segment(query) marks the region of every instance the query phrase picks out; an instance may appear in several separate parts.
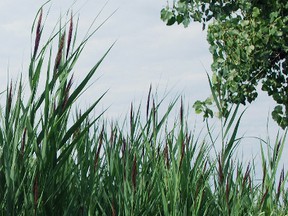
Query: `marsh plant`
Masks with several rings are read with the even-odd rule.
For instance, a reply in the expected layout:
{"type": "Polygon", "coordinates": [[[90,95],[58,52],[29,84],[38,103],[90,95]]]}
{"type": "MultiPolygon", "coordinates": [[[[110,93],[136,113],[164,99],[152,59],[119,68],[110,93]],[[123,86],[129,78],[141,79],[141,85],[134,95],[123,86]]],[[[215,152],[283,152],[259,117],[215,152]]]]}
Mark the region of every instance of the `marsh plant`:
{"type": "MultiPolygon", "coordinates": [[[[227,118],[220,117],[222,125],[218,138],[213,137],[208,125],[207,136],[202,139],[190,129],[184,109],[183,101],[179,99],[172,101],[166,108],[166,112],[159,112],[159,108],[163,105],[163,100],[157,100],[150,88],[145,108],[134,108],[133,104],[124,125],[116,121],[110,123],[101,117],[103,113],[96,115],[94,111],[104,94],[84,111],[80,111],[75,104],[111,48],[103,56],[83,77],[78,85],[74,85],[73,69],[85,46],[98,28],[79,43],[77,39],[77,29],[78,23],[74,21],[74,15],[58,26],[58,30],[45,42],[42,41],[44,29],[43,18],[43,7],[38,12],[32,27],[32,34],[35,38],[28,73],[29,86],[25,90],[25,99],[22,76],[17,83],[9,82],[6,91],[6,101],[0,112],[0,215],[210,215],[284,215],[288,213],[287,173],[282,169],[277,177],[280,157],[286,141],[286,132],[283,137],[278,136],[275,145],[263,142],[262,157],[263,174],[261,183],[255,183],[254,178],[253,159],[245,168],[241,161],[233,159],[233,153],[241,141],[237,134],[242,114],[238,116],[238,107],[230,110],[227,118]],[[217,139],[222,142],[222,149],[215,154],[210,154],[217,139]],[[179,115],[171,126],[168,122],[171,112],[179,109],[179,115]],[[45,80],[44,88],[39,87],[40,76],[45,80]],[[56,49],[51,45],[58,42],[56,49]],[[265,150],[264,146],[268,146],[268,155],[265,150]]],[[[214,94],[216,103],[221,104],[214,94]]]]}

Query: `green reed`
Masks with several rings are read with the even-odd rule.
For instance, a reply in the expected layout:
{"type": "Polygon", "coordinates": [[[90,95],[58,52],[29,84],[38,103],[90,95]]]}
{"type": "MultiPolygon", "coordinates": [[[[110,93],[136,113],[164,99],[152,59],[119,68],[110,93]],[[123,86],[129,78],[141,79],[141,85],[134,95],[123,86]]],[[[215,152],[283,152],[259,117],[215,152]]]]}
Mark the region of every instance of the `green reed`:
{"type": "MultiPolygon", "coordinates": [[[[42,41],[44,30],[42,7],[38,12],[32,27],[32,33],[35,38],[28,72],[29,90],[24,90],[22,76],[17,83],[9,82],[6,89],[6,102],[0,113],[0,211],[2,215],[216,215],[285,215],[288,211],[287,173],[283,169],[277,177],[277,172],[283,148],[286,142],[286,132],[282,138],[278,136],[275,143],[263,143],[261,150],[263,173],[262,181],[256,185],[254,178],[253,159],[245,168],[241,161],[233,159],[234,152],[241,141],[237,134],[243,112],[238,115],[238,107],[231,109],[227,118],[221,117],[221,126],[219,135],[214,136],[209,125],[206,138],[193,133],[188,123],[183,101],[178,99],[171,102],[164,113],[158,111],[163,105],[163,100],[158,101],[150,87],[145,109],[131,107],[130,114],[124,126],[118,122],[109,123],[101,117],[103,112],[93,117],[94,111],[104,94],[83,112],[73,106],[86,88],[88,83],[96,72],[111,48],[103,56],[84,76],[78,85],[74,86],[73,69],[94,31],[78,44],[77,35],[78,22],[74,23],[74,14],[45,42],[42,41]],[[179,114],[172,125],[168,123],[169,118],[178,106],[179,114]],[[222,149],[213,156],[212,150],[220,138],[222,149]],[[39,88],[40,77],[44,77],[44,89],[39,88]],[[268,146],[267,155],[263,145],[268,146]],[[51,45],[58,42],[56,49],[51,45]]],[[[222,104],[216,96],[212,94],[217,103],[222,104]]]]}

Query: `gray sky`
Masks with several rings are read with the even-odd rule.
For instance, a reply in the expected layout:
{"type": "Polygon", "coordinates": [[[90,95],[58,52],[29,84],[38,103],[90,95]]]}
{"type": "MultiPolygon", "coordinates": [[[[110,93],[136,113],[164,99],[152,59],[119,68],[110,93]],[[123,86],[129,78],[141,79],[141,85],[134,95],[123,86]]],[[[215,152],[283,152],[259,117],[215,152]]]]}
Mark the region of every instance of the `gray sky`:
{"type": "MultiPolygon", "coordinates": [[[[160,19],[160,11],[165,4],[166,0],[133,0],[111,0],[105,8],[103,14],[97,19],[96,26],[109,16],[114,10],[118,8],[117,12],[111,17],[89,42],[75,72],[81,79],[81,74],[86,73],[116,39],[117,41],[114,47],[102,65],[95,78],[100,78],[95,84],[85,95],[83,102],[89,103],[105,90],[110,89],[103,101],[103,107],[111,106],[106,115],[117,118],[125,116],[132,101],[138,102],[146,99],[150,83],[156,91],[157,87],[160,96],[166,91],[170,91],[171,98],[180,94],[185,95],[186,100],[192,104],[197,99],[203,99],[209,95],[208,84],[206,80],[205,69],[209,70],[211,61],[205,37],[206,33],[201,30],[201,25],[194,24],[185,29],[181,26],[167,27],[160,19]]],[[[31,44],[30,31],[32,22],[37,11],[44,1],[40,1],[36,4],[28,0],[19,1],[13,0],[3,0],[0,4],[0,12],[1,16],[0,31],[1,54],[0,64],[2,85],[6,84],[8,66],[10,77],[18,77],[20,72],[24,73],[28,65],[31,44]]],[[[80,16],[79,31],[83,36],[96,15],[106,2],[101,0],[91,1],[78,0],[73,7],[74,13],[80,8],[80,16]]],[[[52,1],[52,7],[44,31],[44,35],[49,35],[51,29],[55,24],[60,14],[65,14],[72,1],[62,0],[60,1],[52,1]]],[[[43,11],[48,11],[48,5],[43,11]]],[[[83,38],[79,36],[79,41],[83,38]]]]}
{"type": "MultiPolygon", "coordinates": [[[[81,100],[84,103],[89,104],[108,88],[110,90],[100,105],[104,108],[110,106],[106,114],[110,118],[122,118],[127,114],[132,101],[139,103],[142,99],[145,104],[150,83],[157,90],[160,96],[166,91],[170,91],[168,99],[180,94],[185,98],[186,103],[192,105],[196,99],[205,99],[209,94],[209,89],[205,71],[210,72],[211,57],[206,39],[206,32],[201,31],[201,24],[194,24],[185,29],[181,26],[167,27],[160,19],[160,11],[166,4],[166,0],[110,0],[103,13],[96,22],[96,27],[116,9],[120,8],[91,39],[77,66],[76,75],[80,80],[81,74],[86,73],[116,39],[116,44],[104,62],[95,78],[97,80],[81,100]]],[[[9,76],[16,79],[22,71],[26,75],[30,53],[31,42],[30,31],[33,19],[38,9],[46,1],[16,0],[0,0],[0,72],[1,91],[5,89],[7,80],[7,71],[9,67],[9,76]]],[[[250,135],[265,137],[267,118],[275,105],[265,94],[261,94],[256,102],[250,105],[243,118],[241,132],[250,135]]],[[[79,32],[83,35],[105,2],[101,0],[78,0],[72,9],[75,13],[81,6],[80,15],[79,32]]],[[[65,14],[72,1],[64,0],[54,0],[48,17],[44,34],[49,35],[51,29],[55,24],[60,14],[65,14]]],[[[248,149],[255,155],[259,150],[259,142],[249,140],[243,143],[243,148],[248,149]]],[[[275,123],[271,120],[269,125],[271,134],[276,134],[278,128],[275,123]]],[[[194,117],[201,126],[201,116],[194,117]]],[[[47,12],[49,7],[45,7],[43,12],[47,12]]]]}

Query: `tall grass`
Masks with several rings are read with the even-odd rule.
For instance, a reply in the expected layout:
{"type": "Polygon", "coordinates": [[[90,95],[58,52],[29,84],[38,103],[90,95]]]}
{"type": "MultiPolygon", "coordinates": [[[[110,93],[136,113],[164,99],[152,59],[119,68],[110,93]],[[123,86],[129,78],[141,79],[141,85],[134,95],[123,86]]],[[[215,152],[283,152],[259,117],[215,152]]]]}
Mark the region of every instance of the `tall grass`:
{"type": "Polygon", "coordinates": [[[40,41],[43,35],[42,8],[38,12],[32,29],[35,39],[28,75],[29,83],[28,99],[24,101],[22,77],[16,84],[11,83],[7,84],[5,108],[0,110],[0,210],[2,215],[262,215],[284,215],[288,213],[287,173],[283,169],[277,177],[280,158],[286,141],[286,132],[283,137],[278,136],[274,146],[270,144],[267,152],[261,148],[263,174],[262,181],[256,185],[254,178],[253,160],[246,168],[241,161],[233,159],[234,150],[241,141],[237,134],[241,119],[236,108],[231,110],[227,119],[223,118],[219,136],[223,148],[213,157],[211,153],[216,141],[211,132],[209,124],[206,140],[192,132],[185,118],[183,101],[175,100],[170,103],[164,113],[158,113],[163,101],[157,102],[150,89],[145,109],[131,107],[130,114],[127,120],[128,131],[119,122],[109,123],[101,118],[102,112],[92,118],[93,111],[105,93],[82,113],[79,109],[74,110],[73,105],[81,95],[109,51],[109,49],[84,77],[77,86],[73,85],[73,68],[91,36],[95,31],[77,45],[77,25],[73,21],[73,14],[68,22],[61,26],[57,32],[46,42],[40,41]],[[168,122],[170,113],[180,105],[179,116],[171,126],[168,122]],[[44,89],[38,88],[40,76],[44,76],[45,82],[44,89]],[[58,48],[54,50],[52,44],[58,40],[58,48]]]}

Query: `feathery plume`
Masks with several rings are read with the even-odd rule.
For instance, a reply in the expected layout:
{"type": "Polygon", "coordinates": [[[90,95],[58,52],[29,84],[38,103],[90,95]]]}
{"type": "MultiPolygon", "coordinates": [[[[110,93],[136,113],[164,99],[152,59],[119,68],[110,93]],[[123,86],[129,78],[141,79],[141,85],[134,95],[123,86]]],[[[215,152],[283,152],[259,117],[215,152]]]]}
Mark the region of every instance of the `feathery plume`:
{"type": "Polygon", "coordinates": [[[185,144],[184,140],[183,140],[181,148],[181,156],[179,166],[179,171],[182,165],[183,160],[185,153],[185,144]]]}
{"type": "Polygon", "coordinates": [[[64,32],[59,42],[59,45],[57,55],[55,61],[54,70],[54,74],[56,74],[56,72],[59,68],[61,62],[63,50],[64,44],[65,34],[64,32]]]}
{"type": "Polygon", "coordinates": [[[7,101],[7,114],[10,113],[11,108],[12,104],[12,97],[13,97],[12,93],[13,89],[12,82],[11,80],[10,85],[7,101]]]}
{"type": "Polygon", "coordinates": [[[281,187],[283,182],[284,182],[284,166],[281,171],[280,177],[277,190],[277,194],[276,197],[278,201],[280,196],[281,191],[281,187]]]}
{"type": "Polygon", "coordinates": [[[66,58],[67,59],[70,49],[72,37],[73,29],[73,15],[71,11],[70,23],[68,37],[67,43],[66,58]]]}
{"type": "Polygon", "coordinates": [[[65,89],[64,98],[62,106],[62,110],[64,110],[66,107],[68,100],[69,96],[69,92],[73,83],[73,73],[65,89]]]}
{"type": "Polygon", "coordinates": [[[244,177],[242,183],[242,188],[244,188],[245,183],[246,183],[250,176],[250,163],[248,163],[245,174],[244,173],[244,177]]]}
{"type": "Polygon", "coordinates": [[[146,119],[148,119],[149,112],[150,106],[150,102],[152,87],[152,85],[150,84],[148,96],[147,100],[146,111],[146,119]]]}
{"type": "Polygon", "coordinates": [[[38,20],[37,28],[36,29],[36,34],[34,47],[33,58],[34,60],[35,58],[39,47],[41,35],[41,29],[42,17],[43,11],[41,7],[40,12],[40,14],[38,20]]]}
{"type": "Polygon", "coordinates": [[[218,157],[218,171],[219,181],[221,185],[223,184],[224,180],[223,167],[222,166],[220,157],[218,157]]]}
{"type": "Polygon", "coordinates": [[[261,208],[267,196],[269,189],[268,191],[268,187],[262,197],[260,204],[260,206],[261,208]]]}
{"type": "Polygon", "coordinates": [[[183,114],[184,110],[183,105],[183,99],[181,96],[181,100],[180,113],[180,123],[182,127],[183,125],[184,119],[183,118],[183,114]]]}

